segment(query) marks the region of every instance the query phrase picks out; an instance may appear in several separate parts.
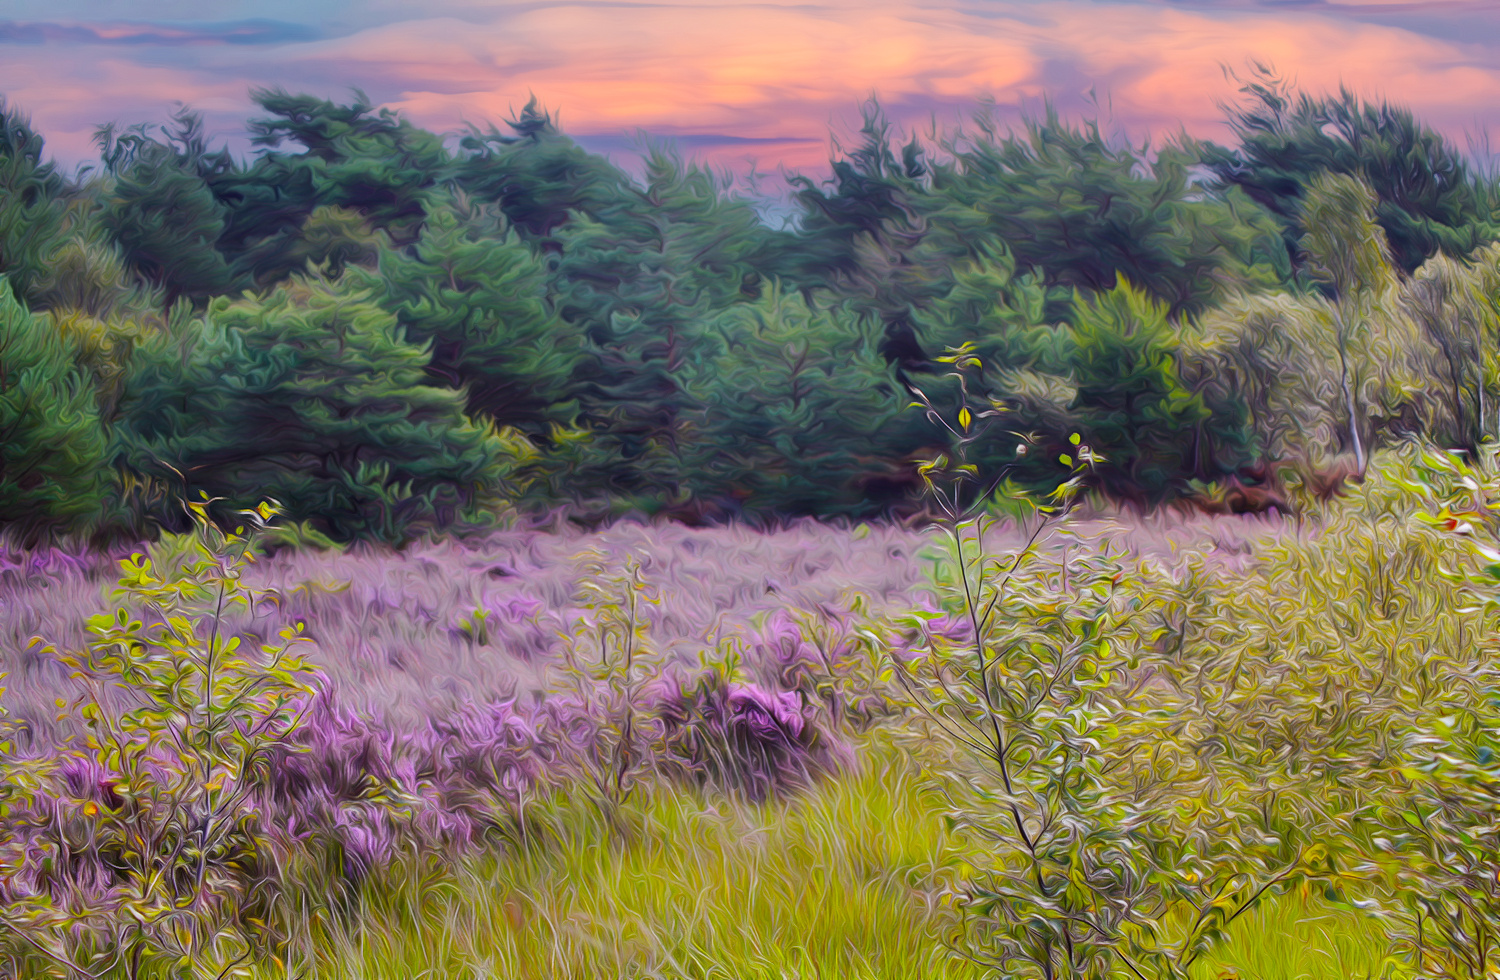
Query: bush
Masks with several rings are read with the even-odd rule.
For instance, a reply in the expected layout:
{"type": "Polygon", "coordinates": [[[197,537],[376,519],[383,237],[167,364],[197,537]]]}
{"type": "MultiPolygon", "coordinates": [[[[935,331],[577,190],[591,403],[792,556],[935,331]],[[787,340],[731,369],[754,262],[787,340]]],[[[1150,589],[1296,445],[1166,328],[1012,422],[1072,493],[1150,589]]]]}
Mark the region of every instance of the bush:
{"type": "MultiPolygon", "coordinates": [[[[66,749],[42,783],[26,765],[7,760],[3,769],[12,796],[25,795],[30,825],[20,835],[29,860],[7,886],[9,902],[0,912],[14,950],[43,956],[52,973],[88,976],[119,969],[131,980],[148,975],[209,977],[246,976],[255,953],[271,950],[263,909],[276,888],[274,839],[260,809],[260,796],[270,780],[274,749],[285,744],[301,724],[308,666],[292,652],[303,639],[298,626],[282,630],[278,641],[247,655],[225,626],[224,613],[235,607],[249,609],[257,598],[242,577],[251,558],[249,536],[223,533],[208,519],[208,502],[189,505],[193,533],[164,539],[151,553],[124,560],[117,596],[127,604],[90,619],[88,650],[62,659],[87,686],[81,713],[88,735],[81,747],[66,749]],[[134,706],[119,711],[109,689],[134,706]]],[[[258,525],[275,512],[264,505],[240,516],[258,525]]]]}

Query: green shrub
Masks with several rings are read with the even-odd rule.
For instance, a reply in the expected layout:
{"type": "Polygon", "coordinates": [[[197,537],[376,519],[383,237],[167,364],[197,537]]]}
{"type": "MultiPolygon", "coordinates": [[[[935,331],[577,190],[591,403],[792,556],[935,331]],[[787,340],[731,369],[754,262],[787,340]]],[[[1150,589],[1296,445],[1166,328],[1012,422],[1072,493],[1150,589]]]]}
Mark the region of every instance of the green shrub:
{"type": "MultiPolygon", "coordinates": [[[[193,532],[165,538],[150,553],[123,560],[116,612],[91,617],[87,650],[61,658],[87,687],[80,708],[87,735],[82,744],[65,750],[43,785],[26,766],[8,760],[2,768],[10,794],[32,792],[39,811],[52,813],[28,840],[33,878],[29,888],[14,889],[0,916],[14,947],[43,956],[53,973],[88,976],[118,970],[125,977],[248,977],[253,959],[276,948],[264,912],[276,886],[274,838],[258,813],[258,795],[268,782],[273,750],[287,745],[305,710],[307,666],[293,651],[303,641],[300,626],[282,629],[279,640],[248,653],[226,627],[226,614],[257,600],[243,578],[252,557],[250,535],[223,532],[209,519],[207,500],[188,505],[193,532]]],[[[239,516],[261,526],[275,511],[266,505],[239,516]]]]}

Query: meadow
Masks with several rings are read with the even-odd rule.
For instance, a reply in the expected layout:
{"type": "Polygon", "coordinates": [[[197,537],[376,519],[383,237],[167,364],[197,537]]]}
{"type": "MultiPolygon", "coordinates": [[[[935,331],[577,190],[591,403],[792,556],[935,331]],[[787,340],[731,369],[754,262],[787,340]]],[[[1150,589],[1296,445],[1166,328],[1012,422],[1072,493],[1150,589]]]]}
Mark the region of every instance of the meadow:
{"type": "Polygon", "coordinates": [[[12,755],[6,765],[6,923],[11,976],[491,977],[879,977],[1037,975],[1251,977],[1469,976],[1467,964],[1492,962],[1499,912],[1488,788],[1493,784],[1495,610],[1486,574],[1500,470],[1409,447],[1381,454],[1369,480],[1318,513],[1293,518],[1142,515],[1087,503],[1059,513],[979,511],[947,529],[803,521],[773,530],[626,521],[589,531],[558,522],[393,549],[255,549],[211,526],[149,546],[149,565],[82,550],[8,548],[2,562],[12,755]],[[245,653],[299,623],[306,640],[291,673],[245,653]],[[214,617],[224,580],[247,601],[214,617]],[[985,735],[995,721],[1007,741],[1004,770],[985,735]],[[281,685],[286,700],[251,699],[281,685]]]}

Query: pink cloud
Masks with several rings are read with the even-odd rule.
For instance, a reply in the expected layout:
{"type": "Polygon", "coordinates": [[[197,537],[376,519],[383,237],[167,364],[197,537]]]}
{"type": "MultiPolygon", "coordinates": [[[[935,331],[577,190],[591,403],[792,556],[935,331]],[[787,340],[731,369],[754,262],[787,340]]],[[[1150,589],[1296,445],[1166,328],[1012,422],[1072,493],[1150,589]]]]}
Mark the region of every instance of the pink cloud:
{"type": "MultiPolygon", "coordinates": [[[[439,13],[366,27],[338,37],[255,47],[120,48],[93,44],[8,45],[0,62],[0,90],[31,111],[54,152],[73,161],[91,156],[87,135],[99,120],[163,119],[177,98],[209,111],[211,123],[227,132],[254,113],[246,92],[253,85],[277,85],[339,99],[356,86],[427,127],[445,132],[465,123],[503,120],[535,93],[573,133],[616,134],[640,128],[668,134],[714,133],[786,142],[716,146],[705,151],[714,161],[733,165],[754,156],[764,165],[819,169],[826,163],[829,126],[847,131],[859,100],[877,91],[896,118],[925,130],[929,112],[951,124],[988,96],[1011,114],[1049,94],[1067,111],[1084,109],[1084,92],[1093,87],[1129,132],[1163,134],[1183,125],[1202,136],[1225,136],[1218,103],[1235,95],[1220,66],[1242,67],[1251,59],[1270,60],[1314,92],[1350,87],[1400,101],[1457,138],[1500,103],[1500,51],[1489,45],[1419,34],[1368,13],[1372,7],[1238,5],[1208,9],[1140,2],[994,2],[982,9],[906,0],[838,0],[808,5],[721,3],[500,5],[450,2],[439,13]]],[[[1500,35],[1500,19],[1478,4],[1448,3],[1431,7],[1479,18],[1500,35]]],[[[1407,7],[1383,3],[1379,11],[1401,14],[1407,7]]]]}

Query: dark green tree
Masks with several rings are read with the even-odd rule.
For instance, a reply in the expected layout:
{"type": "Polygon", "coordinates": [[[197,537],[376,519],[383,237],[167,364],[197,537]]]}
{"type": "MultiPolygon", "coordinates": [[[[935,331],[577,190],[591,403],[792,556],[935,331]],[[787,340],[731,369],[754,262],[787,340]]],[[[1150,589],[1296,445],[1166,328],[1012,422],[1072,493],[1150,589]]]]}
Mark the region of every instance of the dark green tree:
{"type": "Polygon", "coordinates": [[[1230,149],[1205,143],[1200,156],[1221,188],[1237,187],[1279,219],[1288,255],[1300,259],[1298,244],[1308,230],[1303,220],[1303,201],[1316,175],[1326,172],[1363,179],[1376,194],[1376,219],[1383,228],[1398,266],[1409,274],[1439,250],[1458,258],[1500,237],[1500,226],[1467,162],[1439,133],[1419,122],[1409,110],[1383,102],[1366,102],[1345,88],[1336,96],[1315,97],[1298,91],[1267,67],[1260,66],[1240,90],[1243,100],[1225,108],[1239,145],[1230,149]]]}
{"type": "Polygon", "coordinates": [[[1216,197],[1191,184],[1188,166],[1194,155],[1182,146],[1166,146],[1152,159],[1144,149],[1111,144],[1094,120],[1075,126],[1064,123],[1050,106],[1044,118],[1028,122],[1023,133],[1001,134],[990,120],[980,117],[975,135],[957,134],[942,141],[950,159],[932,167],[932,193],[951,199],[954,206],[983,216],[979,240],[1005,245],[1022,273],[1039,273],[1046,284],[1067,290],[1108,291],[1123,277],[1163,302],[1175,313],[1200,309],[1220,298],[1226,289],[1275,285],[1291,269],[1277,241],[1277,226],[1248,201],[1236,195],[1216,197]]]}
{"type": "Polygon", "coordinates": [[[714,315],[705,325],[702,356],[683,372],[684,383],[697,406],[692,412],[691,443],[683,448],[696,495],[716,502],[729,511],[765,515],[869,513],[893,501],[874,488],[891,484],[896,468],[931,435],[921,420],[904,411],[910,399],[880,351],[883,329],[878,319],[858,312],[845,303],[824,306],[830,297],[819,294],[812,301],[772,284],[758,302],[737,304],[714,315]]]}
{"type": "Polygon", "coordinates": [[[927,359],[916,367],[923,372],[948,373],[952,368],[935,360],[947,350],[971,342],[981,363],[976,375],[983,380],[998,369],[1031,369],[1059,374],[1067,372],[1067,332],[1048,324],[1048,293],[1038,273],[1016,274],[1016,263],[1002,245],[980,244],[976,258],[953,264],[948,271],[949,288],[914,316],[916,338],[927,359]]]}
{"type": "Polygon", "coordinates": [[[56,253],[66,240],[65,228],[66,208],[64,182],[51,163],[42,162],[43,140],[31,127],[27,117],[0,98],[0,273],[7,277],[11,288],[30,304],[37,302],[39,281],[45,276],[56,253]]]}
{"type": "Polygon", "coordinates": [[[352,273],[397,318],[410,342],[430,348],[432,358],[427,370],[430,384],[466,390],[468,413],[534,433],[544,435],[550,422],[568,423],[577,410],[571,399],[573,376],[582,355],[578,327],[556,316],[547,298],[547,270],[493,206],[481,206],[461,196],[433,208],[419,238],[409,249],[382,248],[376,269],[360,269],[352,273]]]}
{"type": "Polygon", "coordinates": [[[689,406],[677,379],[698,350],[696,340],[703,322],[715,312],[758,293],[765,231],[750,203],[727,196],[712,174],[659,149],[648,158],[644,187],[632,191],[628,206],[610,211],[602,221],[579,215],[555,235],[562,251],[552,262],[552,288],[560,315],[583,332],[586,353],[579,369],[579,395],[585,419],[617,446],[622,459],[621,486],[655,486],[675,494],[675,462],[682,412],[689,406]]]}
{"type": "Polygon", "coordinates": [[[819,185],[803,175],[791,178],[801,210],[798,234],[775,250],[778,257],[767,269],[806,289],[826,288],[850,297],[861,309],[877,316],[886,324],[885,355],[907,368],[922,366],[932,355],[916,337],[913,317],[951,286],[951,267],[975,256],[973,245],[984,240],[986,216],[949,196],[931,193],[932,174],[925,149],[915,138],[897,148],[891,124],[873,99],[862,107],[863,121],[855,144],[832,160],[833,177],[819,185]]]}
{"type": "Polygon", "coordinates": [[[1080,294],[1075,304],[1071,366],[1077,393],[1073,406],[1085,441],[1105,459],[1093,469],[1101,488],[1116,498],[1147,506],[1182,491],[1190,478],[1209,479],[1232,472],[1249,459],[1250,442],[1243,413],[1226,404],[1217,411],[1183,383],[1175,355],[1175,338],[1166,306],[1125,281],[1091,298],[1080,294]]]}
{"type": "Polygon", "coordinates": [[[301,244],[308,219],[320,206],[352,211],[399,244],[410,244],[419,236],[428,192],[446,178],[449,157],[440,137],[412,125],[391,110],[377,110],[360,91],[348,105],[275,89],[258,89],[251,96],[268,115],[249,121],[253,144],[263,148],[253,163],[216,174],[210,181],[214,195],[229,211],[220,246],[239,272],[266,286],[300,270],[307,251],[301,244]],[[302,152],[282,149],[289,144],[302,152]]]}
{"type": "Polygon", "coordinates": [[[282,503],[291,519],[308,521],[335,538],[397,541],[412,533],[448,525],[498,492],[507,473],[507,449],[491,427],[466,418],[462,392],[427,385],[430,354],[406,341],[396,321],[362,290],[316,278],[296,278],[262,298],[212,301],[204,318],[175,317],[172,326],[139,348],[123,409],[125,457],[132,467],[196,495],[199,490],[245,507],[269,495],[282,503]]]}
{"type": "Polygon", "coordinates": [[[203,135],[201,118],[184,107],[176,115],[172,126],[162,128],[160,138],[143,125],[119,134],[110,126],[101,127],[94,136],[111,179],[103,196],[99,221],[122,250],[127,263],[146,281],[161,289],[168,308],[180,298],[202,300],[244,286],[218,248],[231,212],[217,196],[210,183],[234,166],[227,154],[209,154],[203,135]]]}
{"type": "Polygon", "coordinates": [[[32,316],[14,295],[10,284],[0,277],[0,521],[27,539],[45,531],[71,529],[102,511],[108,465],[107,442],[89,380],[75,365],[74,353],[47,319],[32,316]]]}
{"type": "Polygon", "coordinates": [[[498,204],[517,231],[530,242],[545,242],[575,215],[598,221],[625,204],[633,194],[628,178],[604,158],[587,152],[562,132],[534,97],[517,117],[508,122],[508,134],[491,125],[486,131],[472,126],[460,143],[461,150],[450,171],[459,187],[478,200],[498,204]]]}

